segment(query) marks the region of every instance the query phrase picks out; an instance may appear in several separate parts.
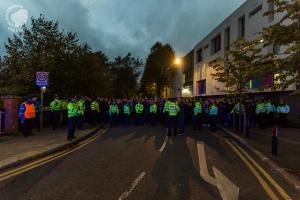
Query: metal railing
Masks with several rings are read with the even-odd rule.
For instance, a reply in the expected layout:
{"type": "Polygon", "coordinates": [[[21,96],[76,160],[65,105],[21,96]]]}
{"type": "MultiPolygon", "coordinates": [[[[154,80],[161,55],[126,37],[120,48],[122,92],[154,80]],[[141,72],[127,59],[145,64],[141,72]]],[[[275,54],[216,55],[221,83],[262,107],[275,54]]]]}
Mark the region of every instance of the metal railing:
{"type": "Polygon", "coordinates": [[[5,112],[1,111],[0,112],[0,134],[3,134],[4,132],[4,126],[5,122],[4,124],[5,116],[5,112]]]}

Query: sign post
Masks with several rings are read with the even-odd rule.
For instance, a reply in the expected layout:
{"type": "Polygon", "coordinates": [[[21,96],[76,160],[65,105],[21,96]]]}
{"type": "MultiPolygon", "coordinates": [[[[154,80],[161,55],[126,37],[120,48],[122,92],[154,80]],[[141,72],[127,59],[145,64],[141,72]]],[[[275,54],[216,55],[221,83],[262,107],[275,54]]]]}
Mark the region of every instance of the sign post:
{"type": "Polygon", "coordinates": [[[40,113],[40,127],[43,128],[43,114],[44,108],[43,110],[44,106],[43,108],[44,100],[44,94],[46,91],[46,89],[48,85],[48,77],[49,73],[47,72],[37,72],[36,75],[36,86],[39,86],[41,90],[41,95],[40,99],[41,98],[40,113]]]}

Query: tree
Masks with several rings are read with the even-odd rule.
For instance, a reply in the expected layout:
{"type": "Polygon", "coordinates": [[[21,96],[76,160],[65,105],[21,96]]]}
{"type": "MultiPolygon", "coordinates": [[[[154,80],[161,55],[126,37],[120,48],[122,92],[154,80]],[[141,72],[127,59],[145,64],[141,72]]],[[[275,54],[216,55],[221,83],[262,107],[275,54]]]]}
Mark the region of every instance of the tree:
{"type": "Polygon", "coordinates": [[[119,56],[114,59],[115,60],[111,63],[110,70],[112,81],[113,93],[115,97],[120,98],[128,98],[133,96],[136,95],[137,91],[137,87],[138,79],[140,75],[140,70],[143,65],[143,63],[140,59],[136,58],[135,58],[129,53],[124,57],[119,56]]]}
{"type": "Polygon", "coordinates": [[[228,55],[228,60],[225,65],[223,64],[217,64],[213,66],[216,72],[212,75],[216,80],[220,82],[225,83],[225,87],[229,93],[237,95],[241,98],[244,92],[245,93],[249,91],[249,85],[250,81],[254,79],[259,77],[259,73],[260,67],[259,63],[260,59],[260,54],[261,50],[257,47],[256,49],[257,41],[248,41],[243,38],[239,38],[230,48],[228,55]]]}
{"type": "Polygon", "coordinates": [[[298,88],[300,84],[300,16],[300,5],[299,0],[267,0],[271,3],[274,3],[274,11],[266,12],[265,16],[277,14],[277,16],[281,16],[280,20],[276,23],[268,27],[264,28],[262,35],[264,40],[264,46],[270,46],[274,47],[281,46],[284,50],[283,55],[277,55],[273,53],[269,53],[263,57],[263,62],[268,64],[264,66],[264,73],[271,73],[275,75],[275,88],[285,89],[292,84],[295,83],[298,88]]]}
{"type": "Polygon", "coordinates": [[[144,91],[144,95],[160,97],[163,91],[166,86],[170,85],[176,71],[174,65],[173,65],[175,57],[175,53],[172,47],[168,44],[163,45],[162,43],[156,42],[152,47],[150,53],[147,58],[145,67],[143,75],[141,82],[141,90],[144,91]],[[155,91],[155,94],[152,92],[155,91]]]}
{"type": "Polygon", "coordinates": [[[8,94],[25,95],[38,93],[38,89],[35,85],[35,73],[38,71],[46,71],[50,73],[50,77],[48,94],[52,95],[56,93],[62,96],[79,95],[89,94],[90,95],[104,95],[104,84],[109,82],[106,74],[107,68],[107,58],[102,52],[93,53],[89,45],[85,43],[79,43],[78,38],[76,33],[69,32],[65,33],[63,30],[59,30],[59,25],[57,21],[53,21],[47,20],[42,14],[36,19],[31,17],[31,23],[29,27],[23,26],[23,30],[12,36],[5,44],[7,54],[4,56],[2,69],[0,68],[1,74],[4,74],[5,81],[0,83],[3,94],[8,94]]]}

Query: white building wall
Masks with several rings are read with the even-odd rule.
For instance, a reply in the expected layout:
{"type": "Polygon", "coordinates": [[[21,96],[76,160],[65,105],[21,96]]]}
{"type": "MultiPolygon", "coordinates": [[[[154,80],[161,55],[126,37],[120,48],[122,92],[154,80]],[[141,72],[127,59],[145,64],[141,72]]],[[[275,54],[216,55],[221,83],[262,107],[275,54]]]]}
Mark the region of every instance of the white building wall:
{"type": "MultiPolygon", "coordinates": [[[[239,29],[239,18],[245,15],[245,38],[248,40],[252,40],[257,38],[264,27],[266,27],[280,20],[280,15],[275,15],[273,21],[270,21],[268,16],[263,16],[265,12],[269,10],[269,3],[265,0],[247,0],[244,4],[235,11],[217,27],[202,40],[194,47],[194,96],[200,96],[197,85],[197,81],[206,79],[206,96],[215,95],[221,95],[226,93],[223,83],[218,82],[210,75],[216,72],[214,70],[210,65],[209,62],[219,59],[224,59],[225,52],[225,29],[230,27],[230,44],[231,44],[238,39],[239,29]],[[221,34],[221,50],[215,54],[211,56],[211,40],[219,34],[221,34]],[[197,50],[202,49],[202,61],[197,64],[197,50]],[[249,13],[262,4],[262,9],[254,15],[250,17],[249,13]],[[204,48],[208,46],[208,48],[204,48]]],[[[263,49],[262,53],[266,53],[272,49],[268,48],[269,47],[263,49]]]]}

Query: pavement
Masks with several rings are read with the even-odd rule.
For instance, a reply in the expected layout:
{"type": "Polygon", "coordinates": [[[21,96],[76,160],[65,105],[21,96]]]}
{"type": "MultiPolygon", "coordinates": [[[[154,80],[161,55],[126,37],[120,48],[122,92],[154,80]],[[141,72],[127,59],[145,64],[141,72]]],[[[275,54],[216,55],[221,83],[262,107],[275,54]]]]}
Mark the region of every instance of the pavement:
{"type": "Polygon", "coordinates": [[[77,147],[69,152],[65,152],[56,157],[46,158],[38,164],[32,163],[29,167],[23,166],[22,171],[18,169],[0,175],[0,199],[11,200],[19,199],[42,200],[78,199],[121,200],[127,199],[136,200],[146,199],[161,200],[167,199],[174,200],[195,199],[216,200],[221,199],[225,200],[282,199],[300,199],[299,193],[275,172],[269,170],[267,166],[229,136],[224,137],[224,132],[220,131],[212,133],[204,127],[202,131],[194,131],[188,128],[186,132],[189,136],[178,136],[174,138],[166,138],[166,130],[162,127],[143,126],[145,127],[123,127],[111,128],[96,135],[87,142],[77,147]]]}
{"type": "MultiPolygon", "coordinates": [[[[257,127],[252,127],[250,131],[250,138],[246,138],[240,133],[234,133],[241,137],[247,142],[255,149],[262,153],[269,158],[275,163],[282,169],[288,172],[294,176],[294,177],[300,181],[300,161],[299,157],[300,153],[300,129],[296,128],[279,127],[278,144],[278,156],[272,155],[271,151],[272,137],[271,139],[272,131],[272,127],[266,127],[265,129],[261,129],[257,127]]],[[[231,128],[230,130],[234,132],[231,128]]]]}
{"type": "MultiPolygon", "coordinates": [[[[66,128],[59,129],[54,131],[50,128],[46,128],[39,131],[33,130],[33,135],[25,138],[21,135],[17,134],[9,136],[0,136],[0,169],[10,165],[27,159],[28,158],[34,157],[70,143],[70,142],[66,140],[66,135],[67,131],[66,128]]],[[[89,134],[95,127],[86,126],[83,130],[76,130],[75,134],[79,139],[89,134]]]]}

